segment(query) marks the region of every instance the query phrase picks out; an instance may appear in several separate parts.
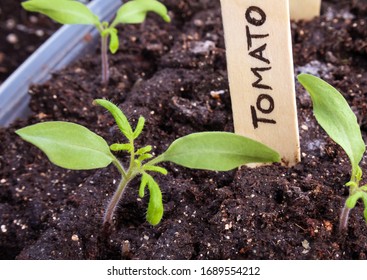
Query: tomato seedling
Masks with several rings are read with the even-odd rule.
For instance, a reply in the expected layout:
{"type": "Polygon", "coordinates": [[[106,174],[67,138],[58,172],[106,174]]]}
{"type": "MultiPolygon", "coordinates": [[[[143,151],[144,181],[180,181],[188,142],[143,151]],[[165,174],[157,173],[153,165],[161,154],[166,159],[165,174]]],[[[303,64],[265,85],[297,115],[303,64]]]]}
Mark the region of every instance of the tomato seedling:
{"type": "Polygon", "coordinates": [[[118,31],[115,27],[119,24],[135,24],[144,22],[148,12],[153,12],[161,16],[165,22],[170,22],[170,18],[164,5],[156,0],[132,0],[121,5],[119,9],[117,10],[116,15],[111,24],[107,22],[101,22],[98,17],[85,5],[79,2],[72,0],[29,0],[22,3],[23,8],[32,12],[38,12],[47,16],[59,23],[64,24],[80,24],[95,25],[101,36],[101,47],[102,81],[103,85],[107,85],[109,78],[108,53],[108,46],[111,53],[115,54],[119,47],[118,31]],[[109,43],[108,45],[108,40],[110,37],[109,43]]]}
{"type": "Polygon", "coordinates": [[[114,104],[104,99],[98,99],[93,102],[108,110],[111,114],[125,139],[125,143],[114,143],[110,147],[103,138],[83,126],[73,123],[56,121],[40,123],[17,130],[16,133],[25,140],[35,145],[45,153],[51,162],[58,166],[69,169],[80,170],[103,168],[113,163],[121,175],[121,180],[106,209],[103,223],[105,227],[112,225],[115,211],[129,182],[139,175],[141,176],[141,184],[138,192],[140,197],[144,197],[146,186],[150,194],[146,217],[147,221],[152,225],[156,225],[160,222],[163,215],[163,208],[161,189],[151,173],[167,174],[167,169],[157,165],[162,162],[171,162],[189,168],[222,171],[227,171],[248,163],[261,162],[280,162],[279,154],[261,143],[229,132],[210,132],[194,133],[175,140],[164,153],[154,158],[151,153],[152,146],[148,145],[137,149],[134,142],[143,130],[145,122],[144,116],[139,118],[135,129],[133,129],[122,111],[114,104]],[[122,163],[112,152],[120,151],[126,152],[131,156],[127,168],[122,163]]]}
{"type": "Polygon", "coordinates": [[[299,74],[298,80],[310,94],[313,104],[313,109],[316,119],[320,125],[326,132],[337,144],[341,146],[349,158],[351,165],[351,180],[345,185],[349,187],[349,197],[347,198],[340,217],[340,230],[345,230],[347,227],[350,210],[354,208],[358,200],[362,200],[364,204],[364,218],[367,222],[367,185],[360,186],[362,175],[362,170],[359,165],[365,151],[365,144],[362,138],[361,131],[355,115],[342,95],[336,89],[326,82],[319,78],[308,74],[299,74]]]}

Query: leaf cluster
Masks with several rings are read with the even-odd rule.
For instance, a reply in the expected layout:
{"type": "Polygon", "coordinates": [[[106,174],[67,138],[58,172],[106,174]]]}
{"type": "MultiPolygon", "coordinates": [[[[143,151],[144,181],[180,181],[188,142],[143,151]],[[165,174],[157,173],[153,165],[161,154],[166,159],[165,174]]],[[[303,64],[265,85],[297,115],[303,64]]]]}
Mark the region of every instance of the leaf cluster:
{"type": "Polygon", "coordinates": [[[132,0],[120,6],[116,13],[116,15],[111,24],[107,22],[101,22],[98,17],[85,5],[77,1],[71,0],[29,0],[22,3],[23,8],[29,11],[41,13],[62,24],[81,24],[94,25],[99,31],[102,37],[110,36],[109,48],[111,53],[115,53],[119,47],[119,43],[116,26],[120,24],[134,24],[144,22],[148,12],[153,12],[161,16],[164,21],[170,22],[166,7],[161,3],[155,0],[132,0]]]}
{"type": "Polygon", "coordinates": [[[341,146],[349,158],[351,165],[351,180],[345,185],[350,188],[350,192],[345,204],[348,209],[354,208],[358,200],[362,200],[365,208],[364,213],[364,217],[367,222],[367,185],[360,186],[360,182],[362,178],[362,170],[359,166],[366,149],[365,144],[362,138],[361,131],[355,115],[349,106],[342,94],[329,84],[321,79],[312,75],[306,74],[299,74],[298,80],[310,94],[313,104],[313,109],[316,119],[320,125],[326,132],[337,144],[341,146]]]}
{"type": "Polygon", "coordinates": [[[111,224],[115,208],[122,197],[123,191],[129,182],[137,176],[141,175],[141,182],[138,194],[143,197],[147,188],[150,194],[146,218],[150,224],[155,225],[159,223],[163,214],[162,194],[159,185],[151,173],[167,174],[167,170],[157,164],[166,161],[190,168],[218,171],[226,171],[248,163],[258,162],[262,163],[279,162],[280,158],[279,154],[270,148],[258,142],[245,137],[226,132],[212,132],[194,133],[175,140],[164,153],[154,158],[151,152],[153,147],[149,145],[139,148],[135,147],[135,141],[142,132],[145,124],[145,117],[140,117],[134,130],[127,118],[117,106],[105,99],[98,99],[93,102],[107,109],[111,114],[124,137],[124,141],[109,146],[105,140],[90,130],[80,125],[67,122],[46,122],[33,125],[17,130],[16,133],[25,140],[33,144],[43,151],[52,163],[61,167],[78,170],[108,167],[112,162],[121,174],[121,181],[107,208],[104,223],[111,224]],[[131,158],[126,168],[112,152],[127,152],[131,158]]]}

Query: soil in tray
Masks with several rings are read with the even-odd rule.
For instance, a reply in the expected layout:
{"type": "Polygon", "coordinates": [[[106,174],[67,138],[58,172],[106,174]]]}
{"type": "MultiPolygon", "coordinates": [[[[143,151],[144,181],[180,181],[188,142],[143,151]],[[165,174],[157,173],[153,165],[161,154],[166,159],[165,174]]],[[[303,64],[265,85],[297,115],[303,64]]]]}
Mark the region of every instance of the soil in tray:
{"type": "MultiPolygon", "coordinates": [[[[198,131],[233,131],[230,100],[219,1],[163,1],[171,11],[172,23],[168,24],[152,14],[142,26],[122,26],[121,50],[115,55],[110,57],[112,77],[108,88],[100,87],[100,63],[98,55],[88,57],[61,72],[56,73],[50,82],[30,88],[32,114],[28,119],[18,121],[8,128],[0,130],[0,257],[4,259],[367,259],[367,227],[363,219],[361,203],[352,211],[347,233],[338,233],[339,213],[349,191],[344,185],[348,181],[350,170],[348,159],[341,149],[333,143],[316,123],[312,113],[311,101],[303,89],[297,84],[297,97],[302,155],[302,162],[289,169],[276,164],[253,169],[245,167],[228,172],[215,172],[191,170],[164,163],[169,175],[156,177],[162,189],[165,209],[163,221],[155,228],[145,221],[147,198],[139,199],[137,192],[140,183],[136,180],[130,184],[116,214],[114,229],[106,236],[101,226],[104,209],[118,182],[119,176],[113,165],[102,170],[82,171],[70,171],[53,166],[39,150],[18,138],[14,133],[15,129],[40,121],[67,120],[84,125],[107,139],[108,143],[123,141],[111,117],[102,109],[91,105],[94,98],[106,98],[118,104],[134,125],[141,114],[147,119],[147,125],[137,145],[152,144],[156,154],[163,152],[174,139],[198,131]]],[[[348,100],[359,120],[364,138],[366,137],[367,51],[366,31],[367,3],[363,1],[323,1],[322,16],[309,22],[292,22],[295,73],[307,72],[319,75],[338,88],[348,100]]],[[[120,154],[121,161],[126,161],[124,154],[120,154]]],[[[367,172],[364,158],[362,169],[367,172]]]]}

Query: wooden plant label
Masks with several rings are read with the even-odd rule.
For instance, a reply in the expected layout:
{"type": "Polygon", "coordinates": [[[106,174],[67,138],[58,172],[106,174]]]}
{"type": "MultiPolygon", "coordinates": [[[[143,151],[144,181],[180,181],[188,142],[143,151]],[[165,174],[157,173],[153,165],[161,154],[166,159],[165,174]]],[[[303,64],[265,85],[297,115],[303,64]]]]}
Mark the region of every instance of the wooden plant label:
{"type": "Polygon", "coordinates": [[[315,17],[320,15],[321,4],[321,0],[289,0],[290,4],[290,18],[294,20],[310,20],[314,18],[315,17]]]}
{"type": "Polygon", "coordinates": [[[288,0],[221,0],[225,39],[229,82],[231,97],[235,131],[236,133],[253,139],[262,142],[280,153],[284,165],[291,166],[299,162],[300,158],[298,128],[295,98],[294,78],[290,31],[289,8],[288,0]]]}

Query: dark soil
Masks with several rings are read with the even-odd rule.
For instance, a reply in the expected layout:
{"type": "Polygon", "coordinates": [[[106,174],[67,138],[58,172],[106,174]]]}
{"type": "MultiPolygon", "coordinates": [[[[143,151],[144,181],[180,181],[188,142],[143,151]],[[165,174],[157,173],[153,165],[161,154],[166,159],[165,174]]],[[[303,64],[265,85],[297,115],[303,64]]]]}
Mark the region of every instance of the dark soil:
{"type": "Polygon", "coordinates": [[[31,54],[61,25],[55,23],[47,17],[34,13],[29,13],[22,9],[20,4],[23,0],[1,0],[0,5],[0,84],[31,54]]]}
{"type": "MultiPolygon", "coordinates": [[[[291,168],[274,165],[252,169],[245,167],[229,172],[215,172],[191,170],[164,163],[170,174],[156,177],[163,192],[165,211],[162,222],[154,228],[145,221],[147,198],[139,199],[137,193],[139,181],[132,181],[116,214],[114,228],[109,235],[103,233],[101,225],[105,207],[117,184],[119,176],[114,167],[89,171],[71,171],[52,166],[42,152],[15,136],[14,130],[36,122],[54,120],[66,120],[84,125],[107,139],[109,143],[123,141],[111,117],[102,109],[91,104],[94,98],[106,98],[118,104],[133,124],[141,114],[148,120],[143,134],[138,141],[139,145],[151,144],[158,155],[175,139],[193,132],[218,130],[233,131],[219,0],[165,0],[173,19],[170,25],[151,14],[143,26],[122,26],[121,47],[117,54],[110,57],[112,77],[108,89],[100,86],[100,63],[98,55],[87,57],[55,75],[51,82],[30,88],[32,114],[28,119],[18,121],[8,128],[0,130],[0,257],[4,259],[367,259],[367,227],[362,215],[363,207],[360,203],[352,212],[347,233],[338,233],[339,214],[349,191],[344,185],[349,179],[350,163],[343,151],[333,143],[316,123],[312,113],[311,102],[304,90],[297,83],[297,98],[302,154],[302,162],[291,168]]],[[[309,22],[292,22],[295,73],[307,72],[319,75],[342,91],[357,115],[365,138],[367,130],[367,27],[367,1],[325,1],[322,8],[322,16],[309,22]]],[[[365,158],[362,163],[363,171],[367,172],[365,158]]]]}

